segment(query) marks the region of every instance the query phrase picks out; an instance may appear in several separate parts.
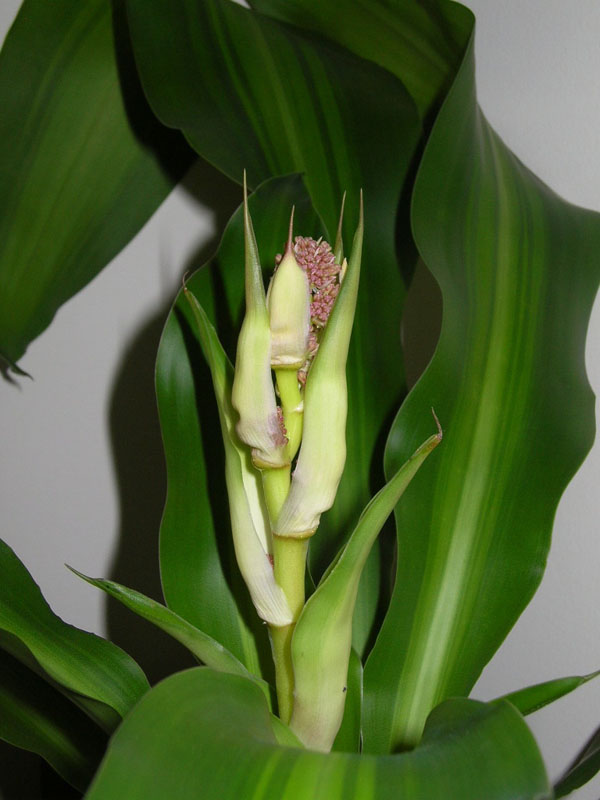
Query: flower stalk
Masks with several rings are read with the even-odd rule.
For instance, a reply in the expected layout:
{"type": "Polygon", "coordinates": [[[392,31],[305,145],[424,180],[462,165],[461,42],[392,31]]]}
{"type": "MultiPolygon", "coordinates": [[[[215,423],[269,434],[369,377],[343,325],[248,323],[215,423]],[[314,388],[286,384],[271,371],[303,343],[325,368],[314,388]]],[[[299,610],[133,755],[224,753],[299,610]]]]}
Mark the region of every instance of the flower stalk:
{"type": "Polygon", "coordinates": [[[326,241],[293,235],[293,208],[284,253],[278,257],[276,269],[265,293],[259,253],[249,209],[244,177],[244,232],[245,314],[239,335],[234,374],[214,332],[196,299],[189,296],[203,347],[211,368],[221,418],[226,454],[226,475],[237,561],[258,613],[269,625],[275,668],[279,714],[284,724],[291,720],[294,708],[294,672],[292,642],[296,624],[305,606],[305,574],[309,537],[316,531],[321,513],[333,503],[345,461],[346,386],[345,367],[356,302],[362,242],[362,206],[347,273],[341,238],[341,218],[334,251],[326,241]]]}

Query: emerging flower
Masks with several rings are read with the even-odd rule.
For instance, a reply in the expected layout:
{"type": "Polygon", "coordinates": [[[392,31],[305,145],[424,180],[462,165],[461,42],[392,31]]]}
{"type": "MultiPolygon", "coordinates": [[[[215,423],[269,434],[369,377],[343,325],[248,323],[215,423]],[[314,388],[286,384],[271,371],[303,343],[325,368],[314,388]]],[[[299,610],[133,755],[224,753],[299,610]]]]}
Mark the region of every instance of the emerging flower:
{"type": "Polygon", "coordinates": [[[346,363],[358,292],[363,232],[363,216],[361,199],[360,220],[355,234],[347,272],[345,262],[338,266],[328,244],[305,239],[298,242],[299,263],[304,262],[313,288],[315,310],[312,334],[316,337],[313,347],[314,359],[306,378],[304,396],[304,426],[301,446],[290,489],[274,527],[274,533],[281,537],[305,538],[311,536],[317,529],[322,512],[330,508],[334,501],[346,459],[346,439],[345,432],[347,409],[346,363]]]}
{"type": "Polygon", "coordinates": [[[341,282],[345,269],[345,262],[338,264],[330,244],[321,239],[315,241],[314,238],[297,236],[294,243],[294,253],[298,263],[307,275],[310,287],[310,321],[311,325],[308,340],[308,349],[307,356],[298,373],[298,379],[304,385],[306,381],[308,370],[319,347],[319,338],[327,322],[340,289],[341,282]]]}
{"type": "Polygon", "coordinates": [[[292,210],[287,246],[283,258],[279,257],[277,267],[270,283],[267,295],[267,305],[269,312],[271,339],[271,367],[276,368],[289,368],[297,370],[304,364],[307,356],[311,309],[308,278],[305,270],[297,262],[292,244],[293,216],[292,210]]]}

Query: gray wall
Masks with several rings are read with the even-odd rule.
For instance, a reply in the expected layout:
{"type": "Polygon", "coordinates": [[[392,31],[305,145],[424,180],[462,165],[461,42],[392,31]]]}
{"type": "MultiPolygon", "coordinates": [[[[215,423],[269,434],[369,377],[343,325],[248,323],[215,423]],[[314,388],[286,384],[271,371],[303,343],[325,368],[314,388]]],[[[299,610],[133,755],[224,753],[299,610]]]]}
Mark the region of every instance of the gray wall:
{"type": "MultiPolygon", "coordinates": [[[[65,561],[90,574],[120,578],[152,594],[158,590],[156,554],[161,498],[162,461],[152,391],[152,360],[165,311],[186,267],[208,251],[238,197],[228,192],[216,214],[196,187],[206,185],[206,174],[194,175],[168,199],[142,232],[92,284],[60,310],[51,328],[32,344],[21,365],[36,379],[0,384],[0,440],[2,444],[0,491],[1,533],[29,567],[55,611],[76,626],[110,635],[124,645],[136,626],[63,568],[65,561]],[[139,467],[145,479],[142,487],[134,480],[139,467]]],[[[476,50],[480,101],[486,115],[505,141],[533,171],[571,202],[600,210],[600,159],[597,133],[600,126],[600,6],[596,0],[503,0],[469,0],[478,17],[476,50]]],[[[552,549],[543,586],[477,685],[475,695],[485,699],[525,684],[561,675],[586,673],[600,667],[600,608],[597,575],[600,558],[598,528],[600,452],[597,446],[563,497],[557,516],[552,549]]],[[[600,683],[592,683],[529,719],[555,777],[600,722],[600,683]]],[[[600,388],[600,307],[597,302],[591,325],[587,353],[588,375],[597,392],[600,388]]],[[[0,7],[0,30],[7,29],[20,3],[4,0],[0,7]]],[[[577,800],[598,800],[600,779],[576,794],[577,800]]],[[[134,652],[143,659],[149,647],[145,629],[135,638],[134,652]]],[[[164,646],[164,660],[177,657],[164,646]]],[[[214,176],[217,195],[224,183],[214,176]]]]}

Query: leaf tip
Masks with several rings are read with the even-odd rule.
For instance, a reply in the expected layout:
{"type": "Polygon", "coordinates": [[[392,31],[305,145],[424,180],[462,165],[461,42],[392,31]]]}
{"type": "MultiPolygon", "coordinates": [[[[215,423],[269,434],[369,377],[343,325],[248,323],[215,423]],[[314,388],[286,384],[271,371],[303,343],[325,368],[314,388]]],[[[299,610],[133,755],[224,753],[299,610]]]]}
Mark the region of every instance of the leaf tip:
{"type": "Polygon", "coordinates": [[[438,430],[437,437],[438,441],[441,442],[443,438],[443,430],[441,424],[437,415],[433,407],[432,406],[431,411],[433,416],[438,430]]]}

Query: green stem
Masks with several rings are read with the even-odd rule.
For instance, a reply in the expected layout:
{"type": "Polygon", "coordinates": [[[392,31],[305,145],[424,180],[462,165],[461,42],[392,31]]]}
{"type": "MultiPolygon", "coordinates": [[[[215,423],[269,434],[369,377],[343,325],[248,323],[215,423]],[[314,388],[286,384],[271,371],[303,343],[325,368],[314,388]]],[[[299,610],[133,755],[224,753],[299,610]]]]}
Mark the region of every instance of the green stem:
{"type": "Polygon", "coordinates": [[[284,369],[280,368],[275,370],[278,393],[280,397],[286,431],[288,439],[287,454],[291,462],[298,451],[302,435],[303,417],[303,399],[298,380],[296,369],[284,369]]]}
{"type": "MultiPolygon", "coordinates": [[[[293,615],[293,623],[282,627],[270,626],[270,631],[275,668],[276,686],[280,719],[287,724],[291,717],[293,705],[294,676],[291,654],[291,642],[295,624],[303,608],[305,600],[305,570],[308,539],[298,539],[273,535],[273,550],[274,572],[277,583],[282,587],[293,615]]],[[[268,512],[272,523],[276,520],[289,491],[290,481],[290,466],[262,471],[263,488],[268,512]]]]}
{"type": "Polygon", "coordinates": [[[264,496],[272,529],[284,503],[290,488],[290,464],[284,467],[269,469],[265,469],[261,471],[264,496]]]}
{"type": "Polygon", "coordinates": [[[285,724],[289,723],[293,708],[294,675],[291,653],[291,642],[296,622],[304,606],[305,598],[305,570],[308,540],[288,537],[281,537],[274,535],[273,540],[274,572],[277,583],[284,589],[293,617],[293,622],[289,625],[281,627],[271,626],[271,638],[275,665],[277,694],[280,718],[285,724]]]}

